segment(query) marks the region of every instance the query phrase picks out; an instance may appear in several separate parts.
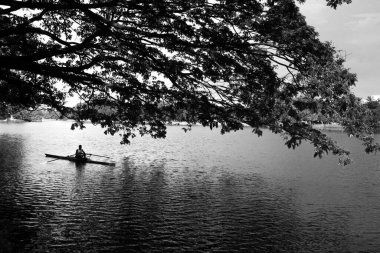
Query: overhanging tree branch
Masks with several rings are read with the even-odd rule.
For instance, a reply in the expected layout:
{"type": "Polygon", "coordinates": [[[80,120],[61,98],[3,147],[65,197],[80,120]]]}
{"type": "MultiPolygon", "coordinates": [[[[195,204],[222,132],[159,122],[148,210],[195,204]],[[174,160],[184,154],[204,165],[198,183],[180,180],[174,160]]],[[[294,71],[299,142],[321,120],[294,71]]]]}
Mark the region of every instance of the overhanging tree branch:
{"type": "MultiPolygon", "coordinates": [[[[293,0],[275,1],[241,0],[221,1],[173,1],[169,0],[157,1],[122,0],[89,1],[81,0],[31,1],[3,0],[0,12],[0,90],[6,90],[8,94],[31,98],[28,103],[45,103],[64,112],[64,98],[55,88],[55,82],[62,82],[69,94],[76,92],[82,97],[84,103],[75,120],[89,119],[105,128],[108,133],[125,132],[122,142],[128,143],[134,129],[143,134],[150,134],[154,137],[165,137],[165,122],[181,118],[191,124],[198,122],[211,128],[221,125],[221,133],[241,129],[244,123],[250,125],[256,134],[262,134],[260,127],[264,126],[276,133],[286,133],[289,139],[285,143],[291,147],[297,146],[301,140],[309,140],[314,146],[320,155],[328,150],[345,157],[346,152],[307,122],[307,110],[313,109],[313,113],[329,122],[335,121],[342,124],[350,134],[359,135],[370,152],[379,149],[368,138],[373,126],[368,113],[352,96],[350,89],[355,83],[356,77],[345,68],[335,49],[330,44],[319,41],[317,33],[307,23],[293,0]],[[100,112],[99,105],[106,105],[112,108],[109,115],[100,112]],[[25,17],[15,10],[24,9],[25,17]]],[[[333,7],[350,0],[327,0],[327,4],[333,7]]]]}

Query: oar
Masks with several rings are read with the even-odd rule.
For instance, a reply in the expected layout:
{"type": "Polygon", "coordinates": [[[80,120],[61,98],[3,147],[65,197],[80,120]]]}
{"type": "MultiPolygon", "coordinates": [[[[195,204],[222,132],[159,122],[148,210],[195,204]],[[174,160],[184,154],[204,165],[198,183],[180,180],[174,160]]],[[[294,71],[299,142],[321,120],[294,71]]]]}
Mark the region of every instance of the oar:
{"type": "Polygon", "coordinates": [[[54,159],[46,162],[47,163],[58,160],[61,158],[56,158],[58,159],[54,159]]]}
{"type": "Polygon", "coordinates": [[[87,154],[90,155],[101,157],[110,158],[112,157],[98,155],[92,154],[87,154]]]}
{"type": "MultiPolygon", "coordinates": [[[[54,161],[61,159],[62,158],[58,158],[51,160],[46,162],[46,163],[54,161]]],[[[70,155],[68,157],[72,156],[74,155],[70,155]]]]}

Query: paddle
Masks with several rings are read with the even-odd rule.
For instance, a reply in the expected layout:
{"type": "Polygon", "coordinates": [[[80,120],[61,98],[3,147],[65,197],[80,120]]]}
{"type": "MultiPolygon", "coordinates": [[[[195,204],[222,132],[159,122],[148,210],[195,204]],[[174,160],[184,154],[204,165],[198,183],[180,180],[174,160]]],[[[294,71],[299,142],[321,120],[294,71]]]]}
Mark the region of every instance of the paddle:
{"type": "MultiPolygon", "coordinates": [[[[61,159],[62,158],[58,158],[51,160],[46,162],[46,163],[54,161],[61,159]]],[[[68,157],[73,156],[75,155],[68,155],[68,157]]]]}
{"type": "Polygon", "coordinates": [[[92,154],[87,154],[89,155],[101,157],[110,158],[112,157],[98,155],[92,154]]]}
{"type": "Polygon", "coordinates": [[[56,158],[58,159],[54,159],[46,162],[47,163],[58,160],[61,158],[56,158]]]}

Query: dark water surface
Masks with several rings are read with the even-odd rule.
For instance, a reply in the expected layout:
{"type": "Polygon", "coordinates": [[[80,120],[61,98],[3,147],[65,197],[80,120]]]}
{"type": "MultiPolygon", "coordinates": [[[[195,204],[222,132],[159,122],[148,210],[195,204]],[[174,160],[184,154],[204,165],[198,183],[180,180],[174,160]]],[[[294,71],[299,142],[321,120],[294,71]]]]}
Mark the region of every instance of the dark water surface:
{"type": "Polygon", "coordinates": [[[264,136],[259,138],[252,134],[248,128],[242,131],[225,135],[200,127],[194,127],[192,131],[185,134],[180,127],[168,127],[168,137],[164,140],[156,140],[146,137],[134,139],[131,146],[119,146],[120,137],[103,136],[101,129],[88,125],[85,131],[71,131],[69,122],[51,122],[0,125],[0,252],[203,252],[380,252],[380,158],[376,155],[365,155],[360,143],[340,133],[330,133],[353,153],[354,164],[344,167],[339,166],[337,157],[327,157],[321,160],[313,158],[313,148],[306,143],[296,150],[288,150],[283,144],[281,137],[264,131],[264,136]],[[82,144],[86,152],[113,157],[117,164],[113,167],[92,164],[80,165],[67,161],[59,160],[47,163],[44,153],[63,155],[73,154],[78,144],[82,144]]]}

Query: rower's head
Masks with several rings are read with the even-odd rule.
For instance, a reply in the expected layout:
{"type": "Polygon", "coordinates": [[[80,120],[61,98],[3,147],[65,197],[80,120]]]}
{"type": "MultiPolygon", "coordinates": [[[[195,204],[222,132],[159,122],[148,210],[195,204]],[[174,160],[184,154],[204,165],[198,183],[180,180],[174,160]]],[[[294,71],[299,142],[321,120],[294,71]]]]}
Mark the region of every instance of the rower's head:
{"type": "Polygon", "coordinates": [[[79,149],[82,149],[82,145],[79,145],[79,149]]]}

